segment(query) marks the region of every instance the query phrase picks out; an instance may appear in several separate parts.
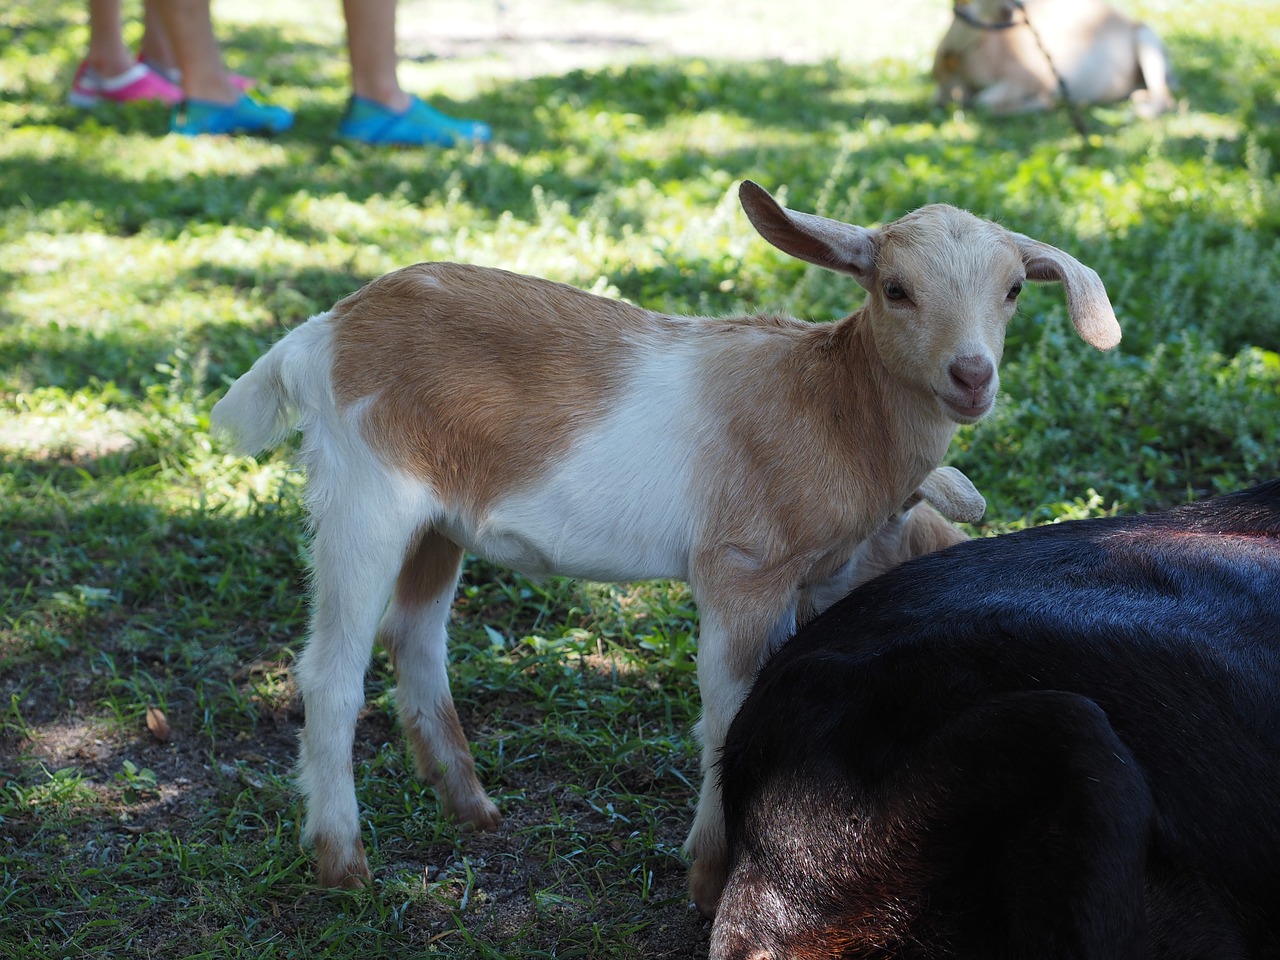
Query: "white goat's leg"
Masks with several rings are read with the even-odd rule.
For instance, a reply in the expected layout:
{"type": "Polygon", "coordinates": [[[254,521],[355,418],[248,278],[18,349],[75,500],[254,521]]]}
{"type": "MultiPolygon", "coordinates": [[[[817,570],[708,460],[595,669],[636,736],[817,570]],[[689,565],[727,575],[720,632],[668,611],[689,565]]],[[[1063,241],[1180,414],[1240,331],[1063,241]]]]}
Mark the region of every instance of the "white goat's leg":
{"type": "Polygon", "coordinates": [[[307,805],[302,841],[316,847],[320,884],[331,887],[357,887],[371,879],[361,838],[352,762],[352,750],[357,716],[365,701],[364,679],[377,627],[414,523],[377,507],[381,499],[362,490],[363,497],[325,503],[323,511],[315,511],[315,532],[312,545],[313,605],[310,637],[293,673],[306,710],[297,779],[307,805]]]}
{"type": "Polygon", "coordinates": [[[690,875],[690,890],[693,901],[703,916],[713,916],[728,875],[727,847],[717,767],[730,723],[747,695],[756,672],[765,656],[788,638],[795,630],[795,594],[787,600],[762,605],[760,596],[727,598],[728,604],[707,603],[699,598],[700,625],[697,670],[703,711],[696,730],[702,745],[702,787],[693,825],[685,844],[685,853],[693,860],[690,875]]]}
{"type": "Polygon", "coordinates": [[[426,531],[406,558],[379,634],[395,665],[398,681],[396,696],[400,717],[413,750],[418,774],[433,785],[444,808],[462,824],[483,830],[497,829],[501,816],[475,775],[473,759],[454,706],[448,682],[447,626],[462,559],[462,548],[435,531],[426,531]]]}

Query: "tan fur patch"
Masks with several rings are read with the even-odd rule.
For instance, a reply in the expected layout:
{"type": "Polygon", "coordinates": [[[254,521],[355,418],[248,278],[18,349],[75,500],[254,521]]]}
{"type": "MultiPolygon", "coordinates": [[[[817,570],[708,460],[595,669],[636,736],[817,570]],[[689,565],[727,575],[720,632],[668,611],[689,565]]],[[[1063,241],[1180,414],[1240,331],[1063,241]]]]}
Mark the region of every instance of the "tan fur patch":
{"type": "Polygon", "coordinates": [[[893,448],[891,399],[879,394],[889,384],[872,384],[881,378],[862,334],[860,317],[839,325],[808,328],[790,350],[760,349],[750,341],[735,341],[716,358],[705,379],[705,396],[714,417],[725,424],[725,442],[708,450],[708,461],[698,466],[709,482],[733,482],[732,497],[721,498],[710,526],[741,546],[760,541],[759,523],[768,523],[789,540],[805,541],[815,534],[826,543],[832,526],[811,516],[829,516],[833,505],[866,487],[895,487],[893,448]],[[813,511],[814,499],[820,499],[827,505],[813,511]],[[758,503],[767,513],[743,507],[758,503]],[[778,416],[779,409],[793,411],[792,416],[778,416]],[[810,530],[815,521],[824,528],[821,532],[810,530]]]}
{"type": "Polygon", "coordinates": [[[929,553],[944,549],[969,539],[965,533],[947,520],[927,504],[922,504],[915,507],[906,521],[907,529],[906,541],[899,562],[929,553]]]}
{"type": "Polygon", "coordinates": [[[726,443],[716,446],[698,469],[711,493],[712,512],[694,562],[695,590],[702,606],[714,605],[734,637],[729,644],[737,659],[732,668],[741,677],[754,677],[767,638],[759,634],[814,571],[840,565],[858,543],[876,531],[942,457],[953,430],[941,424],[935,437],[899,437],[897,423],[938,420],[932,409],[917,418],[908,413],[918,401],[900,391],[878,358],[861,314],[837,325],[809,328],[791,351],[725,351],[716,361],[720,368],[706,376],[709,405],[726,424],[726,443]],[[788,416],[776,415],[779,408],[794,412],[788,416]]]}
{"type": "Polygon", "coordinates": [[[357,837],[352,856],[340,857],[335,846],[327,837],[316,837],[315,845],[317,857],[318,880],[321,886],[327,888],[358,889],[372,884],[372,876],[367,864],[367,860],[362,840],[357,837]]]}
{"type": "MultiPolygon", "coordinates": [[[[446,775],[442,769],[440,759],[430,741],[422,735],[416,724],[409,722],[407,733],[415,758],[415,763],[419,776],[438,787],[446,787],[446,775]]],[[[447,744],[456,754],[469,754],[469,745],[454,706],[450,702],[437,707],[437,721],[444,732],[447,744]]]]}
{"type": "Polygon", "coordinates": [[[423,604],[444,594],[451,601],[463,554],[462,548],[434,530],[427,530],[422,535],[405,560],[397,579],[394,596],[396,602],[404,606],[414,606],[423,604]]]}
{"type": "Polygon", "coordinates": [[[364,434],[380,455],[430,482],[444,499],[476,509],[499,494],[534,483],[578,435],[610,410],[626,377],[639,340],[662,319],[642,309],[548,281],[463,264],[429,263],[402,269],[374,281],[335,305],[333,379],[337,401],[343,406],[371,397],[364,434]]]}
{"type": "Polygon", "coordinates": [[[442,746],[449,757],[443,760],[412,718],[401,716],[412,749],[418,775],[433,786],[445,810],[464,826],[480,830],[496,830],[503,820],[495,805],[490,801],[476,776],[468,743],[451,699],[446,699],[436,709],[436,729],[443,732],[445,742],[442,746]]]}

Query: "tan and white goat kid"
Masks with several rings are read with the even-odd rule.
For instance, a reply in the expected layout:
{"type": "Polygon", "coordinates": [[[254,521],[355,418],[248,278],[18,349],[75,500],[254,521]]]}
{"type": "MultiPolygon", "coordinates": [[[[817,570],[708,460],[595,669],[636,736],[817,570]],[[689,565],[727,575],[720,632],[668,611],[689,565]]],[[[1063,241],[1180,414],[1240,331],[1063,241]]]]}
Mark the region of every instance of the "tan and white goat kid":
{"type": "Polygon", "coordinates": [[[397,703],[419,767],[459,821],[494,828],[500,815],[478,781],[447,683],[446,626],[464,549],[530,574],[560,574],[605,581],[669,578],[688,580],[700,611],[699,672],[704,785],[686,849],[694,859],[691,893],[702,911],[713,912],[725,875],[723,826],[713,766],[728,726],[764,657],[794,631],[799,596],[848,575],[848,560],[907,500],[942,459],[957,425],[983,418],[995,400],[1005,329],[1024,279],[1060,281],[1076,331],[1099,349],[1118,343],[1120,330],[1098,275],[1063,252],[951,207],[934,204],[875,230],[784,209],[749,180],[739,190],[746,214],[766,239],[795,257],[852,275],[870,294],[866,305],[840,323],[817,324],[771,315],[716,319],[667,316],[540,279],[455,263],[418,264],[379,278],[288,334],[235,383],[213,411],[214,425],[251,453],[300,428],[312,527],[313,603],[311,635],[294,673],[307,710],[298,777],[307,805],[303,839],[316,845],[322,884],[348,886],[368,879],[351,764],[354,731],[375,632],[379,632],[398,673],[397,703]]]}

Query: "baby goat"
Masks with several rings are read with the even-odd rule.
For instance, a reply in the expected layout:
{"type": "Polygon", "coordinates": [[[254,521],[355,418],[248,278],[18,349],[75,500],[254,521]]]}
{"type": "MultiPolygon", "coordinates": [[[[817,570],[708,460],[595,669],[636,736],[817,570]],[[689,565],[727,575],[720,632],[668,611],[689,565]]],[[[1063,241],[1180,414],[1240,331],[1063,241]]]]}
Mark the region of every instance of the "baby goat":
{"type": "Polygon", "coordinates": [[[785,644],[767,663],[727,735],[721,767],[724,811],[733,867],[712,932],[710,960],[778,960],[807,957],[988,958],[1280,958],[1280,480],[1253,489],[1151,515],[1061,523],[967,543],[904,565],[852,592],[785,644]]]}
{"type": "MultiPolygon", "coordinates": [[[[298,776],[308,806],[303,838],[316,845],[322,884],[348,886],[368,879],[351,766],[354,730],[375,631],[379,632],[398,673],[397,701],[419,768],[457,819],[480,828],[496,828],[500,814],[479,783],[447,684],[446,624],[464,549],[533,575],[558,574],[609,581],[672,577],[689,581],[700,612],[699,674],[704,771],[717,756],[725,731],[763,658],[794,631],[799,594],[848,575],[847,562],[861,542],[876,533],[941,461],[957,425],[983,418],[995,400],[1005,330],[1024,280],[1062,282],[1073,325],[1085,340],[1103,350],[1119,342],[1120,329],[1098,275],[1061,251],[946,205],[931,205],[875,230],[785,210],[749,180],[739,199],[763,237],[798,258],[850,275],[870,293],[866,305],[840,323],[818,324],[772,315],[716,319],[667,316],[540,279],[455,263],[422,263],[379,278],[288,334],[235,383],[213,410],[214,427],[235,436],[243,452],[259,452],[292,426],[300,428],[312,527],[313,607],[310,638],[294,674],[307,709],[298,776]]],[[[716,778],[706,777],[686,849],[693,857],[692,895],[703,912],[713,912],[726,869],[716,778]]]]}

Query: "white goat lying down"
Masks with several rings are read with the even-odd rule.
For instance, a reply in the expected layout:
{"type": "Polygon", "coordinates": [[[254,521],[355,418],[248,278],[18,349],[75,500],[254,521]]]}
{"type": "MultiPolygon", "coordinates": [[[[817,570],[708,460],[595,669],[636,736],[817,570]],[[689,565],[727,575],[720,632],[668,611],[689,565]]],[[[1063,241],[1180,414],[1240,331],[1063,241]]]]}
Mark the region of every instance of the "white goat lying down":
{"type": "MultiPolygon", "coordinates": [[[[1075,329],[1102,350],[1118,343],[1120,329],[1098,275],[1061,251],[946,205],[931,205],[875,230],[785,210],[749,180],[739,190],[746,213],[764,238],[795,257],[852,275],[870,294],[865,306],[840,323],[818,324],[772,315],[712,319],[668,316],[540,279],[455,263],[422,263],[379,278],[288,334],[235,383],[213,410],[214,427],[234,436],[245,453],[267,448],[292,426],[300,429],[313,536],[312,634],[294,673],[307,710],[298,777],[308,805],[303,838],[316,846],[321,884],[347,886],[368,880],[350,758],[374,634],[379,631],[398,673],[397,702],[421,773],[437,786],[444,804],[464,823],[493,829],[501,817],[477,779],[447,681],[446,626],[464,549],[525,572],[610,581],[669,578],[688,580],[700,611],[699,672],[704,773],[711,769],[731,720],[763,659],[793,632],[802,591],[810,610],[850,580],[849,559],[922,485],[944,456],[957,424],[977,421],[993,407],[1006,326],[1025,280],[1062,282],[1075,329]]],[[[694,901],[709,915],[726,876],[723,828],[715,776],[706,776],[689,840],[694,901]]]]}
{"type": "Polygon", "coordinates": [[[1048,109],[1061,97],[1055,68],[1065,81],[1069,98],[1078,103],[1108,103],[1133,97],[1137,114],[1150,118],[1175,106],[1170,89],[1171,70],[1165,48],[1150,28],[1123,15],[1101,0],[960,0],[955,5],[956,17],[936,51],[933,74],[938,84],[938,101],[962,100],[999,114],[1048,109]]]}

